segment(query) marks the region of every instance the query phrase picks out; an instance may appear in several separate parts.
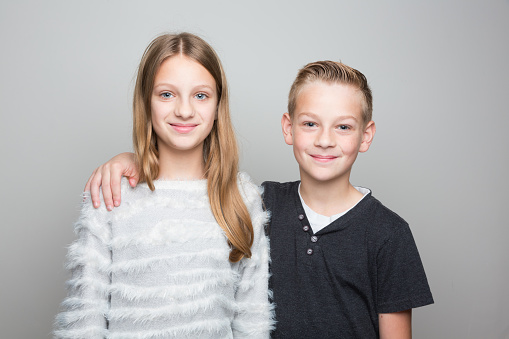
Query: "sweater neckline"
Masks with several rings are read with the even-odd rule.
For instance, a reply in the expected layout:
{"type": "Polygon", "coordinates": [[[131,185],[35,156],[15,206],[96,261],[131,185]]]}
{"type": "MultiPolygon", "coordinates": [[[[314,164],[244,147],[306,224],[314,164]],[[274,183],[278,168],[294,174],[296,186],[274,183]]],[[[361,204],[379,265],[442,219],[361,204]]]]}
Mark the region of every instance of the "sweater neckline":
{"type": "MultiPolygon", "coordinates": [[[[154,186],[156,189],[177,189],[188,190],[207,189],[207,179],[185,180],[178,180],[158,179],[153,181],[154,186]]],[[[139,185],[148,188],[148,184],[145,182],[139,185]]]]}

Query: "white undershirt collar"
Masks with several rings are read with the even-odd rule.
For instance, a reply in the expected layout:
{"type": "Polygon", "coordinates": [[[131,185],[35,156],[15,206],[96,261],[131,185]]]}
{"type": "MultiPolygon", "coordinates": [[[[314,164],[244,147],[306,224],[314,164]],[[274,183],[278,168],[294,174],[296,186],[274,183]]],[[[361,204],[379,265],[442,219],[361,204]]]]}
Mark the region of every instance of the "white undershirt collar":
{"type": "Polygon", "coordinates": [[[303,207],[308,220],[313,231],[313,233],[316,233],[342,216],[348,212],[356,206],[367,194],[371,192],[369,189],[362,187],[354,186],[355,189],[364,195],[358,200],[356,204],[346,211],[341,213],[330,216],[326,216],[319,214],[314,211],[308,206],[305,203],[300,193],[300,185],[299,183],[298,191],[299,197],[303,207]]]}

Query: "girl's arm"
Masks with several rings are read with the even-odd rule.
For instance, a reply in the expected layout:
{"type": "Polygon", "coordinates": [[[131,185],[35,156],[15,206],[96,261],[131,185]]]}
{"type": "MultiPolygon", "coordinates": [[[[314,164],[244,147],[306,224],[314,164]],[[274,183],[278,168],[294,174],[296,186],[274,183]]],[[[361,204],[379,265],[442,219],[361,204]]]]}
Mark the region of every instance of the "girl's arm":
{"type": "Polygon", "coordinates": [[[411,322],[411,309],[399,312],[379,314],[379,329],[380,339],[411,339],[412,335],[411,322]]]}
{"type": "Polygon", "coordinates": [[[67,282],[68,288],[68,296],[62,303],[63,310],[56,318],[54,338],[107,338],[107,323],[106,316],[109,307],[108,294],[110,281],[109,270],[111,259],[111,255],[108,245],[111,231],[106,220],[100,216],[105,216],[106,211],[97,211],[91,206],[90,199],[86,198],[83,204],[81,215],[75,226],[75,231],[79,238],[69,247],[67,269],[72,270],[72,278],[67,282]]]}
{"type": "Polygon", "coordinates": [[[269,242],[265,234],[264,227],[269,218],[268,213],[262,209],[262,203],[260,191],[256,185],[255,186],[245,174],[240,174],[238,179],[241,187],[239,187],[251,217],[254,231],[254,237],[253,244],[251,248],[252,254],[251,258],[245,258],[241,260],[239,271],[241,277],[235,297],[239,308],[232,323],[234,338],[269,338],[270,332],[275,326],[273,305],[269,301],[269,292],[268,285],[269,271],[268,267],[269,261],[269,242]]]}
{"type": "Polygon", "coordinates": [[[103,197],[107,210],[111,211],[113,206],[118,207],[121,201],[121,192],[120,185],[122,176],[127,177],[131,186],[134,187],[137,185],[139,178],[139,171],[135,163],[134,153],[122,153],[114,157],[104,164],[95,169],[91,176],[88,180],[85,187],[85,191],[90,191],[93,205],[97,209],[101,204],[100,193],[100,189],[102,186],[103,197]]]}

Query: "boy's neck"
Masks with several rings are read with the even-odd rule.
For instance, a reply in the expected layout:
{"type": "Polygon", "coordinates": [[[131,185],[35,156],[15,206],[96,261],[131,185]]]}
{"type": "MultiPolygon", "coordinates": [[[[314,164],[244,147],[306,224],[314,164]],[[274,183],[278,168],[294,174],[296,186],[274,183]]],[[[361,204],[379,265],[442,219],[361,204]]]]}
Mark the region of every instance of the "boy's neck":
{"type": "Polygon", "coordinates": [[[312,180],[301,175],[300,193],[307,206],[317,213],[326,216],[330,216],[345,212],[357,203],[363,196],[363,195],[352,186],[349,181],[349,175],[346,179],[333,181],[334,182],[312,180]]]}

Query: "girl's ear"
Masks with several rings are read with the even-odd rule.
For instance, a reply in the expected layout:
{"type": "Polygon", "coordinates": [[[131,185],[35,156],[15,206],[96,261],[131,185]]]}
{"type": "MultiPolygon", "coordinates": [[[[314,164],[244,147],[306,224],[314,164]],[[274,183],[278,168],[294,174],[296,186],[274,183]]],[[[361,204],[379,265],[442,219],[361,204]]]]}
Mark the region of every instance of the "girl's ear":
{"type": "Polygon", "coordinates": [[[376,127],[374,121],[369,121],[366,125],[362,138],[362,141],[359,150],[359,152],[366,152],[369,148],[373,140],[376,131],[376,127]]]}
{"type": "Polygon", "coordinates": [[[291,117],[290,119],[289,113],[284,113],[281,120],[282,130],[285,141],[288,145],[293,145],[292,124],[291,117]]]}

